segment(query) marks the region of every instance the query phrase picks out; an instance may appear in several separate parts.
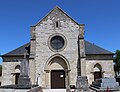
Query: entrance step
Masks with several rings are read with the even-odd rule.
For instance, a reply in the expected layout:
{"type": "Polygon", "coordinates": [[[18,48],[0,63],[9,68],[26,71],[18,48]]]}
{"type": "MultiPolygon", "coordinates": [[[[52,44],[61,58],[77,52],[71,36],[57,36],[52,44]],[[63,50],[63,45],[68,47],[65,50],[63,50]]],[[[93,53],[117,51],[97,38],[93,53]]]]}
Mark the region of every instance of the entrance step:
{"type": "Polygon", "coordinates": [[[43,92],[66,92],[66,89],[43,89],[43,92]]]}

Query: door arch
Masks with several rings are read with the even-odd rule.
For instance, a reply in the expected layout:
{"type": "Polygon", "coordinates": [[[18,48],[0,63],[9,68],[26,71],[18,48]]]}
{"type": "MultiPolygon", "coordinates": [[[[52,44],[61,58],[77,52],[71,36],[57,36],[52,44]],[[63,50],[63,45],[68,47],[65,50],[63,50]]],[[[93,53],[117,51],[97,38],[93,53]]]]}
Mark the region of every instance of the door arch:
{"type": "Polygon", "coordinates": [[[56,58],[60,58],[64,63],[65,64],[68,71],[70,71],[70,65],[68,61],[64,56],[59,54],[54,54],[56,55],[51,56],[46,63],[45,66],[44,70],[47,71],[51,70],[50,69],[50,67],[53,62],[52,60],[56,58]]]}
{"type": "Polygon", "coordinates": [[[68,62],[63,56],[59,55],[54,55],[53,57],[52,55],[52,59],[51,57],[47,63],[46,62],[45,70],[48,76],[48,72],[49,74],[49,78],[47,78],[48,80],[46,84],[48,84],[50,89],[51,87],[52,89],[57,88],[65,88],[66,85],[69,85],[69,73],[70,67],[68,62]],[[56,82],[59,81],[63,83],[54,83],[56,82]],[[55,77],[56,75],[57,79],[55,79],[55,77]]]}
{"type": "Polygon", "coordinates": [[[102,68],[100,64],[98,63],[94,65],[94,81],[99,78],[102,78],[102,68]]]}
{"type": "Polygon", "coordinates": [[[15,68],[15,75],[14,73],[15,77],[15,84],[18,84],[18,79],[20,75],[20,65],[17,65],[15,68]]]}

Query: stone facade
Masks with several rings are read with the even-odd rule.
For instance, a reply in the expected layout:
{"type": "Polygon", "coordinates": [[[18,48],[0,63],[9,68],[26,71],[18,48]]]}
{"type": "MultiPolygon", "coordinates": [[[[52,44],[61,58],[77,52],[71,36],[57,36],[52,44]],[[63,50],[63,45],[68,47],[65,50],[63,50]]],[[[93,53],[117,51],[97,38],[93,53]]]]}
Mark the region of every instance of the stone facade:
{"type": "MultiPolygon", "coordinates": [[[[94,81],[94,75],[95,69],[98,69],[97,72],[101,73],[103,78],[104,77],[113,77],[114,75],[112,62],[112,53],[106,54],[109,56],[103,59],[99,58],[95,54],[91,56],[86,54],[85,42],[84,37],[84,24],[79,24],[70,17],[62,10],[58,7],[56,7],[44,18],[38,23],[34,26],[31,26],[31,30],[30,28],[31,34],[30,44],[29,63],[29,75],[31,79],[32,84],[38,84],[44,88],[52,88],[52,80],[51,82],[52,75],[52,71],[58,70],[61,71],[61,70],[65,72],[65,77],[62,75],[60,75],[61,79],[63,76],[65,79],[65,87],[69,86],[70,85],[76,85],[77,72],[77,68],[78,52],[80,52],[81,62],[81,75],[83,76],[87,76],[90,84],[94,81]],[[62,48],[55,50],[51,45],[51,39],[56,36],[56,37],[60,37],[62,38],[63,46],[62,48]],[[79,42],[80,41],[79,47],[80,45],[80,51],[78,51],[78,46],[77,42],[78,40],[78,36],[80,36],[79,42]],[[100,65],[95,65],[98,64],[100,65]]],[[[2,56],[4,61],[3,62],[2,67],[3,65],[3,74],[2,76],[3,80],[2,85],[15,84],[15,80],[13,76],[15,72],[15,67],[16,65],[20,65],[20,57],[16,59],[15,58],[15,53],[13,57],[8,57],[5,55],[2,56]],[[9,59],[13,60],[14,61],[9,61],[9,59]]],[[[100,57],[105,57],[103,56],[107,53],[103,53],[104,55],[100,57]]],[[[61,38],[57,39],[60,40],[60,39],[61,38]]]]}
{"type": "Polygon", "coordinates": [[[19,70],[16,71],[15,67],[18,65],[20,65],[20,62],[3,62],[2,65],[2,80],[5,80],[3,81],[2,81],[2,85],[6,85],[15,84],[15,75],[13,74],[17,73],[21,73],[20,72],[19,70]]]}
{"type": "MultiPolygon", "coordinates": [[[[77,54],[78,50],[77,45],[76,43],[78,39],[78,35],[80,31],[80,26],[77,24],[57,8],[55,8],[48,16],[35,26],[35,30],[33,30],[34,32],[30,32],[33,33],[35,32],[34,36],[35,36],[35,43],[34,41],[35,51],[32,52],[35,52],[34,58],[35,62],[35,73],[33,77],[35,78],[36,75],[36,78],[38,74],[40,74],[40,78],[44,81],[41,81],[41,85],[43,85],[48,88],[50,88],[50,78],[46,78],[49,76],[50,76],[50,72],[55,66],[59,66],[55,69],[67,69],[67,71],[71,71],[68,73],[75,76],[71,76],[69,79],[71,83],[69,84],[75,84],[76,77],[77,75],[75,71],[76,71],[77,59],[77,54]],[[49,44],[50,46],[49,39],[54,36],[56,35],[59,35],[64,37],[66,45],[64,49],[65,50],[59,51],[55,51],[51,50],[49,44]],[[66,67],[61,66],[59,65],[55,65],[53,62],[52,65],[49,65],[49,64],[52,60],[52,59],[56,57],[61,57],[58,59],[65,59],[63,60],[59,60],[64,64],[62,65],[66,64],[66,67]],[[59,28],[55,27],[55,22],[58,21],[59,25],[59,28]]],[[[32,72],[31,74],[34,74],[31,69],[30,71],[32,72]]],[[[67,78],[66,82],[68,80],[67,78]]],[[[32,75],[31,76],[32,78],[32,75]]]]}
{"type": "Polygon", "coordinates": [[[88,78],[89,82],[90,85],[93,81],[94,79],[94,72],[98,70],[95,70],[95,67],[93,67],[97,64],[98,64],[102,67],[101,68],[102,77],[112,77],[113,79],[114,75],[114,73],[113,69],[114,71],[113,66],[113,61],[111,60],[86,60],[87,64],[86,62],[86,68],[87,66],[86,71],[87,71],[86,74],[88,78]]]}

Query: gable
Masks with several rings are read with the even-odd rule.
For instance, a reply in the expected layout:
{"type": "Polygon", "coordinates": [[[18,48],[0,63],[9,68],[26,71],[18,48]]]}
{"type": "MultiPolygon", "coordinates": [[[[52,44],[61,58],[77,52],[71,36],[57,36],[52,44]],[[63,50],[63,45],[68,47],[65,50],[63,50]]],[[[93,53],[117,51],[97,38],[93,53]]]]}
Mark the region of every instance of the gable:
{"type": "Polygon", "coordinates": [[[60,21],[58,20],[63,21],[71,21],[71,22],[76,24],[79,25],[76,21],[65,12],[60,8],[57,6],[49,12],[42,20],[38,22],[35,26],[39,26],[42,22],[48,20],[49,19],[55,21],[60,21]]]}

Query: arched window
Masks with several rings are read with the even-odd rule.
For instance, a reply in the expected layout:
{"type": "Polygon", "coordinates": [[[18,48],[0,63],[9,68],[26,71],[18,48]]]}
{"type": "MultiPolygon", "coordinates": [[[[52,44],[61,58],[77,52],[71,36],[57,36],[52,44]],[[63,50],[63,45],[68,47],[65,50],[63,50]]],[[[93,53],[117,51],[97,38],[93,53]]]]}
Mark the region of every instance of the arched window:
{"type": "Polygon", "coordinates": [[[58,28],[59,26],[59,24],[57,20],[55,23],[55,27],[58,28]]]}
{"type": "Polygon", "coordinates": [[[15,66],[15,73],[20,73],[20,65],[16,65],[18,66],[15,66]]]}

